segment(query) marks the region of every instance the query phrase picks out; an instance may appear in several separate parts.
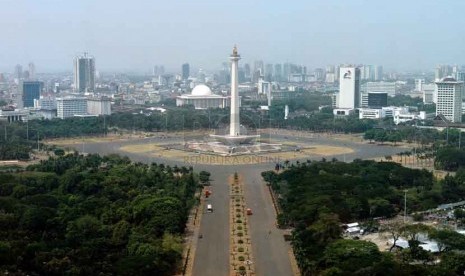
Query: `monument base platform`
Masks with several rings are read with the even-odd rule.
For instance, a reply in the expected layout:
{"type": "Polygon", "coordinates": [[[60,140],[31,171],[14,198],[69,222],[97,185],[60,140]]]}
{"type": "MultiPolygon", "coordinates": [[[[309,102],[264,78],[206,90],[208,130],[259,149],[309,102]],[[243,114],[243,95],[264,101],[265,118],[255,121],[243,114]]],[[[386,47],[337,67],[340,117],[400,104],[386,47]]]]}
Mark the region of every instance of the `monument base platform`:
{"type": "Polygon", "coordinates": [[[187,142],[185,145],[185,149],[194,151],[198,152],[202,152],[212,154],[217,154],[223,156],[243,155],[270,152],[277,152],[281,151],[281,145],[279,144],[256,143],[250,144],[237,144],[233,145],[222,143],[224,142],[187,142]]]}
{"type": "Polygon", "coordinates": [[[221,143],[225,144],[226,145],[237,145],[248,144],[252,144],[254,143],[256,139],[260,138],[260,135],[239,135],[235,136],[227,135],[222,135],[210,134],[210,137],[221,143]]]}

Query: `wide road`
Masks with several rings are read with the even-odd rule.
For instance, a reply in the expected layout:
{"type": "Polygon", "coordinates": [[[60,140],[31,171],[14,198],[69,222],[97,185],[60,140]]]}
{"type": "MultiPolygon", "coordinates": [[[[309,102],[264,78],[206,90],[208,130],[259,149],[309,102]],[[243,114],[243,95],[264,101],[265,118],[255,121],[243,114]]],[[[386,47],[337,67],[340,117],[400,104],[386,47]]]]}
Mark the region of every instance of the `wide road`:
{"type": "MultiPolygon", "coordinates": [[[[211,172],[212,184],[212,195],[205,204],[213,204],[214,213],[207,213],[204,209],[199,233],[204,237],[198,241],[195,255],[193,271],[193,276],[214,276],[229,275],[229,191],[228,176],[237,172],[243,175],[246,203],[255,213],[249,217],[250,230],[256,274],[260,276],[277,275],[283,276],[292,275],[292,271],[289,259],[289,253],[290,245],[283,240],[283,232],[275,227],[276,218],[275,213],[267,187],[261,180],[260,172],[273,169],[275,164],[270,163],[243,165],[228,165],[189,164],[157,157],[151,157],[143,153],[127,153],[120,150],[121,145],[151,143],[158,141],[151,138],[145,139],[134,139],[130,141],[114,141],[106,143],[88,143],[81,145],[73,145],[79,150],[90,153],[97,153],[104,154],[117,153],[128,156],[134,161],[147,162],[162,162],[169,165],[188,166],[193,166],[196,171],[205,170],[211,172]]],[[[270,137],[280,140],[299,143],[314,144],[321,144],[335,146],[343,146],[352,148],[354,152],[343,155],[327,156],[327,160],[333,157],[348,161],[358,158],[371,158],[389,155],[393,155],[407,149],[399,147],[382,146],[344,141],[316,135],[312,137],[299,136],[286,134],[274,134],[270,137]]],[[[310,156],[306,159],[319,160],[321,156],[310,156]]],[[[169,142],[181,142],[181,139],[173,139],[169,142]]]]}
{"type": "Polygon", "coordinates": [[[207,213],[204,209],[199,233],[203,234],[203,238],[198,241],[194,260],[193,275],[206,276],[218,276],[229,275],[229,217],[229,201],[228,176],[234,173],[233,168],[226,166],[221,166],[214,170],[210,169],[212,181],[212,185],[208,188],[212,191],[212,195],[205,201],[205,209],[207,204],[211,204],[213,208],[213,213],[207,213]]]}
{"type": "MultiPolygon", "coordinates": [[[[283,235],[283,231],[276,227],[276,215],[269,191],[261,177],[261,170],[251,167],[243,166],[239,170],[243,176],[245,189],[245,195],[247,206],[252,209],[253,215],[249,216],[249,220],[256,273],[258,275],[276,275],[289,276],[293,275],[289,255],[290,245],[284,241],[283,235]]],[[[263,168],[263,170],[270,169],[274,167],[271,163],[268,168],[263,168]]]]}

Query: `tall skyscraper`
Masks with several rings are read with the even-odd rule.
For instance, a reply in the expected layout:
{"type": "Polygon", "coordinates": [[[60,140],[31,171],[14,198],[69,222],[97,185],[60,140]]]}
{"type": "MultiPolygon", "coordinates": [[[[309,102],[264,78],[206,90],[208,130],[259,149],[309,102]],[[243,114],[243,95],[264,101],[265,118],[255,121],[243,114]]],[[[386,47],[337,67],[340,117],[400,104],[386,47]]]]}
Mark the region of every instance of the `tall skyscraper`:
{"type": "Polygon", "coordinates": [[[339,89],[338,104],[337,103],[338,108],[349,109],[353,109],[359,107],[360,101],[360,69],[355,67],[340,67],[339,89]]]}
{"type": "Polygon", "coordinates": [[[363,80],[373,80],[375,79],[374,72],[375,74],[374,66],[372,65],[364,65],[360,67],[360,74],[361,72],[360,79],[363,80]]]}
{"type": "Polygon", "coordinates": [[[40,99],[40,95],[43,87],[43,82],[35,81],[23,81],[21,87],[21,93],[22,97],[23,107],[34,107],[34,100],[36,100],[40,99]]]}
{"type": "Polygon", "coordinates": [[[36,69],[34,63],[30,62],[28,66],[29,74],[29,79],[31,80],[35,80],[36,78],[36,69]]]}
{"type": "Polygon", "coordinates": [[[19,64],[15,66],[14,77],[16,79],[19,81],[20,80],[23,78],[23,69],[21,65],[19,64]]]}
{"type": "MultiPolygon", "coordinates": [[[[464,82],[465,84],[465,71],[458,71],[456,74],[456,80],[459,81],[464,82]]],[[[464,100],[465,98],[465,86],[464,89],[462,91],[462,100],[464,100]]]]}
{"type": "Polygon", "coordinates": [[[283,68],[283,77],[285,81],[288,81],[289,80],[289,76],[291,73],[291,64],[289,63],[284,63],[283,68]]]}
{"type": "Polygon", "coordinates": [[[254,82],[258,82],[259,78],[262,76],[264,76],[264,65],[263,61],[259,60],[254,62],[254,69],[252,77],[252,81],[254,82]]]}
{"type": "Polygon", "coordinates": [[[182,78],[183,80],[187,80],[189,78],[190,74],[190,67],[189,63],[186,63],[182,65],[182,78]]]}
{"type": "Polygon", "coordinates": [[[282,81],[282,65],[280,64],[275,64],[274,69],[274,80],[280,82],[278,81],[282,81]]]}
{"type": "Polygon", "coordinates": [[[325,75],[325,70],[321,68],[316,68],[314,72],[315,77],[317,81],[324,81],[326,76],[325,75]]]}
{"type": "Polygon", "coordinates": [[[251,69],[250,64],[246,63],[244,65],[244,72],[246,80],[250,81],[251,77],[251,69]]]}
{"type": "Polygon", "coordinates": [[[271,64],[266,64],[265,71],[265,80],[269,82],[271,82],[273,78],[273,65],[271,64]]]}
{"type": "Polygon", "coordinates": [[[374,79],[375,81],[379,81],[383,80],[383,74],[384,74],[383,70],[383,66],[379,65],[374,67],[374,79]]]}
{"type": "Polygon", "coordinates": [[[447,119],[452,122],[456,123],[462,121],[462,95],[464,87],[464,83],[455,79],[451,77],[447,77],[435,82],[436,86],[437,101],[436,104],[436,115],[443,115],[447,119]]]}
{"type": "Polygon", "coordinates": [[[425,84],[425,79],[415,79],[415,91],[419,91],[419,92],[423,91],[423,84],[425,84]]]}
{"type": "Polygon", "coordinates": [[[84,53],[84,55],[75,57],[74,62],[74,88],[76,92],[84,93],[85,92],[93,92],[95,88],[95,62],[94,57],[88,56],[88,53],[84,53]]]}

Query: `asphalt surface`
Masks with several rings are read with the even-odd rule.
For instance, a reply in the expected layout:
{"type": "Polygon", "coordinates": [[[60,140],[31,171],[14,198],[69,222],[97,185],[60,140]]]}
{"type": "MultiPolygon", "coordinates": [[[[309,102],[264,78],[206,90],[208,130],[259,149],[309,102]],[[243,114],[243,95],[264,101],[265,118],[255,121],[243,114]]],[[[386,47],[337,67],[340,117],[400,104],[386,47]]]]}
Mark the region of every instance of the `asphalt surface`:
{"type": "MultiPolygon", "coordinates": [[[[276,227],[276,215],[268,188],[262,180],[259,170],[252,167],[241,167],[241,171],[244,181],[246,202],[248,207],[252,209],[253,215],[249,216],[249,222],[251,234],[252,248],[254,254],[255,262],[256,275],[276,275],[289,276],[293,275],[291,264],[289,260],[289,253],[290,245],[284,241],[283,235],[283,231],[276,227]]],[[[273,169],[271,163],[269,169],[273,169]]]]}
{"type": "Polygon", "coordinates": [[[212,195],[205,202],[206,209],[207,204],[211,204],[213,208],[213,212],[207,213],[205,209],[202,219],[199,232],[204,236],[198,240],[195,256],[195,260],[193,270],[193,275],[219,275],[229,275],[229,199],[228,176],[234,173],[232,167],[224,166],[211,171],[212,185],[208,188],[212,191],[212,195]]]}
{"type": "MultiPolygon", "coordinates": [[[[204,209],[199,233],[204,237],[198,240],[193,270],[193,276],[214,276],[229,275],[229,200],[228,177],[236,172],[242,174],[244,180],[246,203],[253,211],[253,215],[249,217],[252,245],[256,274],[260,276],[277,275],[282,276],[293,275],[288,254],[290,246],[284,239],[282,230],[277,229],[275,225],[276,220],[274,209],[269,192],[260,175],[262,171],[274,169],[275,163],[268,163],[244,165],[212,165],[177,162],[168,159],[153,157],[142,154],[134,154],[123,152],[119,149],[122,145],[149,143],[158,141],[163,142],[167,141],[149,138],[126,141],[117,141],[105,143],[88,143],[81,145],[74,145],[76,149],[84,152],[104,154],[117,153],[128,156],[134,161],[149,163],[154,162],[163,163],[173,166],[193,166],[196,171],[205,170],[211,172],[212,183],[211,187],[212,195],[204,205],[211,204],[214,209],[213,213],[207,213],[204,209]]],[[[270,137],[284,141],[303,142],[309,145],[319,144],[350,147],[354,149],[354,153],[330,156],[324,157],[329,160],[334,157],[342,161],[350,161],[357,158],[371,158],[394,154],[406,150],[405,148],[388,146],[389,145],[380,146],[373,144],[362,144],[332,139],[321,136],[307,137],[284,134],[274,134],[270,137]]],[[[322,156],[307,156],[311,160],[320,160],[322,156]]],[[[173,143],[182,142],[181,138],[174,138],[169,141],[173,143]]]]}

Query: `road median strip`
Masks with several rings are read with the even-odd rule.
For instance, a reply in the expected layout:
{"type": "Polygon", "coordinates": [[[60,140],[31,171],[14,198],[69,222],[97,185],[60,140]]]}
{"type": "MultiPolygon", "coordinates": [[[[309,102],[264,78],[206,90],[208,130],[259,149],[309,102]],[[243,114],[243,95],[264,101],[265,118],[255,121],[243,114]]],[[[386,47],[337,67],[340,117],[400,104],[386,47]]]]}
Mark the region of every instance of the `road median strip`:
{"type": "Polygon", "coordinates": [[[230,266],[230,275],[234,276],[239,275],[256,275],[252,252],[251,239],[249,230],[248,217],[244,194],[244,184],[241,177],[236,173],[231,177],[229,178],[230,188],[230,266]]]}

